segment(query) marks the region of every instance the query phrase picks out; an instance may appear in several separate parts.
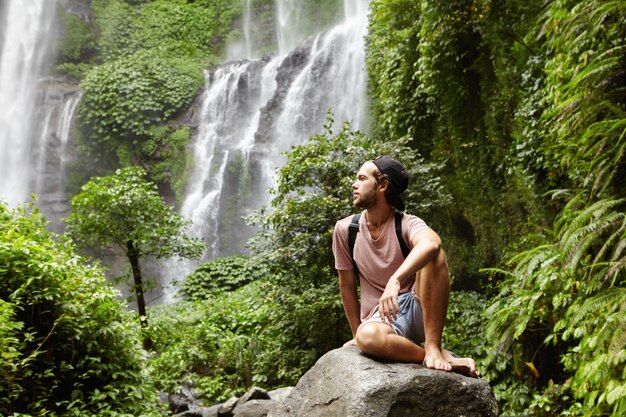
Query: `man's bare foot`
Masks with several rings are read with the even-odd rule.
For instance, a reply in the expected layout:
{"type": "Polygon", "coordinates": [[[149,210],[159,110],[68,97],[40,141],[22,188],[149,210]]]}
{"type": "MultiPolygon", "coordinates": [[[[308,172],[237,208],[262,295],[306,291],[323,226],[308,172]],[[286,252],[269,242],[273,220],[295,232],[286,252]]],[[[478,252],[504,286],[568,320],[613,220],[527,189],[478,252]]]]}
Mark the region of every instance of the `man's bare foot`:
{"type": "Polygon", "coordinates": [[[445,359],[441,349],[437,347],[425,347],[425,355],[423,363],[427,368],[445,371],[449,371],[453,370],[453,368],[449,361],[445,359]]]}
{"type": "Polygon", "coordinates": [[[481,374],[476,370],[476,366],[474,360],[470,358],[455,358],[449,362],[452,367],[452,371],[458,373],[468,376],[478,378],[481,374]]]}
{"type": "Polygon", "coordinates": [[[475,361],[471,358],[460,358],[453,356],[448,350],[443,350],[443,356],[451,366],[453,372],[459,373],[468,376],[477,378],[481,375],[476,369],[475,361]]]}

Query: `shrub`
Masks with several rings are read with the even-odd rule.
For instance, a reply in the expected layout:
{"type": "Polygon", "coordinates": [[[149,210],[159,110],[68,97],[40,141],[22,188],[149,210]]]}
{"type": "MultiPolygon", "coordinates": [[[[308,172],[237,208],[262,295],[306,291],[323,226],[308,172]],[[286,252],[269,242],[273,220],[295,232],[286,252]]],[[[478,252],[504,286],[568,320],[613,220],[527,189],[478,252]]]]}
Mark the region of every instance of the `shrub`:
{"type": "Polygon", "coordinates": [[[151,384],[144,369],[146,354],[141,346],[139,325],[132,315],[124,310],[118,299],[119,293],[107,283],[100,267],[87,264],[86,260],[75,254],[70,241],[58,241],[55,236],[45,230],[45,221],[35,209],[30,215],[23,209],[9,210],[4,204],[0,204],[0,351],[0,372],[3,382],[0,386],[0,415],[12,415],[81,416],[158,415],[156,391],[151,384]]]}
{"type": "Polygon", "coordinates": [[[192,273],[188,276],[181,286],[180,290],[180,294],[186,301],[197,301],[209,299],[211,296],[219,294],[226,291],[233,291],[255,280],[260,278],[267,273],[266,268],[258,264],[253,262],[246,256],[229,256],[231,257],[217,258],[209,261],[202,264],[192,273]]]}

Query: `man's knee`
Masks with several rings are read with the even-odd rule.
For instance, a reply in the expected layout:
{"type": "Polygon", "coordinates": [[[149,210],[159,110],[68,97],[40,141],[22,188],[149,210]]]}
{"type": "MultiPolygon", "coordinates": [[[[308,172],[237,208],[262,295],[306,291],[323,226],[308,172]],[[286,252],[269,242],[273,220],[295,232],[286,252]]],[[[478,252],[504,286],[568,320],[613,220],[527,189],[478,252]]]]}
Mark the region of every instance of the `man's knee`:
{"type": "Polygon", "coordinates": [[[363,353],[372,354],[379,354],[381,350],[384,350],[385,344],[385,338],[391,330],[388,326],[382,323],[372,322],[362,324],[357,331],[356,338],[357,345],[363,353]]]}
{"type": "Polygon", "coordinates": [[[439,276],[445,279],[449,279],[449,273],[447,259],[446,255],[443,249],[440,249],[435,257],[425,266],[423,270],[424,274],[439,276]]]}

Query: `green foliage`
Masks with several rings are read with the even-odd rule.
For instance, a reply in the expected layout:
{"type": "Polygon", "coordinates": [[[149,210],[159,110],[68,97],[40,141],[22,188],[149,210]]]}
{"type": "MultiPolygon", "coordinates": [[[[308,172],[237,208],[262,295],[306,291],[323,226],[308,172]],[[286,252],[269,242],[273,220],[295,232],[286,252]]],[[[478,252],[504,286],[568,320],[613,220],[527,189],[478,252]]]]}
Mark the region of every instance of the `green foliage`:
{"type": "MultiPolygon", "coordinates": [[[[147,169],[148,175],[155,183],[161,185],[160,190],[167,196],[167,189],[172,190],[175,199],[178,203],[183,200],[188,171],[191,165],[191,157],[187,152],[187,148],[190,138],[190,131],[189,127],[171,127],[155,126],[150,129],[150,138],[143,143],[139,151],[142,159],[151,161],[147,169]]],[[[128,160],[128,165],[132,162],[128,160]]]]}
{"type": "MultiPolygon", "coordinates": [[[[122,250],[129,262],[132,272],[133,282],[139,313],[145,324],[146,316],[144,294],[145,288],[151,281],[145,282],[140,267],[140,260],[148,255],[160,258],[175,256],[183,258],[198,258],[205,246],[199,239],[187,237],[184,229],[190,222],[174,212],[171,207],[167,207],[158,193],[156,185],[145,180],[145,171],[137,166],[117,170],[115,174],[107,177],[95,177],[82,187],[82,192],[72,198],[70,205],[72,212],[66,220],[68,234],[82,245],[103,249],[115,246],[122,250]]],[[[150,342],[147,338],[145,347],[150,347],[150,342]]]]}
{"type": "Polygon", "coordinates": [[[274,297],[278,289],[268,282],[257,281],[244,286],[233,292],[222,292],[199,302],[180,302],[174,305],[153,307],[150,312],[152,318],[151,330],[157,356],[150,364],[159,389],[174,393],[183,383],[192,384],[208,403],[223,401],[234,395],[240,395],[253,385],[262,386],[269,388],[295,384],[300,375],[312,364],[312,359],[306,350],[286,346],[286,342],[293,336],[278,324],[286,320],[280,317],[279,299],[274,297]]]}
{"type": "Polygon", "coordinates": [[[170,0],[157,0],[134,5],[118,0],[101,1],[93,7],[101,34],[98,41],[101,57],[107,61],[130,55],[142,50],[158,50],[160,55],[184,57],[193,59],[210,57],[230,30],[233,19],[240,13],[241,3],[237,1],[223,0],[204,1],[170,0]]]}
{"type": "Polygon", "coordinates": [[[624,84],[623,79],[626,68],[624,57],[626,49],[626,7],[619,1],[595,0],[586,2],[555,1],[540,19],[546,39],[544,47],[548,58],[545,64],[546,82],[541,92],[544,96],[546,109],[542,117],[549,140],[545,140],[541,145],[546,157],[546,166],[570,180],[564,187],[586,188],[593,195],[603,196],[624,193],[623,175],[615,177],[615,173],[624,173],[624,161],[626,125],[626,110],[624,106],[624,84]]]}
{"type": "Polygon", "coordinates": [[[36,210],[31,215],[21,208],[11,211],[2,203],[0,209],[0,351],[0,373],[2,380],[0,387],[0,415],[85,416],[160,415],[157,405],[157,396],[145,370],[146,354],[141,347],[139,337],[139,325],[118,301],[119,293],[106,282],[101,267],[88,265],[86,260],[76,255],[69,241],[63,241],[45,230],[45,221],[36,210]]]}
{"type": "MultiPolygon", "coordinates": [[[[626,343],[623,335],[626,329],[624,287],[626,216],[622,210],[623,200],[601,200],[588,206],[575,197],[566,207],[556,223],[554,231],[545,237],[545,243],[516,255],[508,261],[513,268],[500,287],[501,291],[488,310],[489,321],[487,337],[519,374],[524,368],[547,388],[534,402],[543,401],[552,394],[552,382],[564,385],[567,396],[560,394],[555,406],[561,409],[569,409],[573,415],[589,415],[601,410],[618,417],[626,404],[623,369],[626,361],[626,343]],[[511,350],[513,344],[519,344],[519,349],[511,350]]],[[[492,359],[497,362],[503,357],[499,355],[492,359]]]]}
{"type": "Polygon", "coordinates": [[[74,63],[83,62],[88,60],[90,56],[94,54],[95,50],[95,44],[94,35],[91,29],[80,17],[73,14],[61,11],[61,21],[64,31],[64,37],[60,49],[60,54],[63,62],[74,63]]]}
{"type": "Polygon", "coordinates": [[[263,264],[255,261],[245,256],[238,255],[227,257],[213,259],[198,266],[185,280],[182,284],[179,291],[180,296],[185,300],[190,301],[199,301],[208,299],[212,296],[216,296],[225,291],[233,291],[251,282],[266,277],[268,270],[263,264]]]}
{"type": "Polygon", "coordinates": [[[82,187],[82,192],[71,200],[71,214],[66,220],[68,233],[81,244],[105,249],[115,244],[127,253],[131,241],[140,256],[155,256],[159,258],[172,256],[187,257],[196,257],[200,255],[203,245],[196,239],[187,237],[184,233],[184,228],[191,223],[174,212],[171,207],[167,207],[158,193],[155,185],[145,180],[145,171],[138,167],[119,168],[115,174],[107,177],[95,177],[82,187]]]}
{"type": "Polygon", "coordinates": [[[372,2],[367,61],[370,91],[373,97],[374,137],[382,141],[407,135],[414,138],[412,144],[430,163],[445,164],[440,180],[455,201],[449,209],[439,212],[431,221],[446,242],[452,270],[458,278],[457,285],[478,288],[479,269],[499,258],[507,245],[525,231],[525,220],[529,212],[542,210],[531,180],[518,173],[517,160],[507,160],[512,138],[517,97],[515,91],[521,69],[517,59],[528,51],[514,47],[538,7],[535,2],[441,1],[376,0],[372,2]]]}
{"type": "MultiPolygon", "coordinates": [[[[368,46],[367,63],[370,75],[370,89],[375,103],[374,107],[375,130],[388,133],[392,137],[399,137],[407,134],[414,135],[421,130],[420,126],[426,125],[422,121],[429,118],[426,112],[425,94],[417,88],[419,80],[413,75],[413,68],[420,56],[416,52],[419,35],[419,26],[415,23],[420,20],[421,10],[419,2],[408,0],[384,1],[372,1],[370,30],[368,36],[368,46]],[[412,102],[411,107],[406,104],[412,102]]],[[[418,145],[424,149],[423,144],[418,145]]]]}
{"type": "Polygon", "coordinates": [[[94,165],[107,167],[137,165],[145,166],[152,180],[158,182],[166,192],[170,190],[180,199],[183,188],[187,157],[186,151],[189,138],[189,129],[163,125],[190,104],[203,82],[203,77],[196,64],[179,59],[167,59],[153,52],[145,52],[125,57],[93,68],[82,81],[83,96],[79,105],[78,120],[81,127],[80,150],[84,157],[94,161],[94,165]]]}
{"type": "Polygon", "coordinates": [[[117,146],[125,146],[136,153],[139,159],[144,153],[134,149],[143,146],[145,141],[152,138],[150,128],[165,122],[190,103],[203,81],[202,75],[196,66],[180,60],[168,60],[155,53],[145,53],[134,54],[100,66],[90,71],[81,84],[84,93],[80,108],[80,121],[91,141],[105,143],[109,149],[117,146]]]}
{"type": "Polygon", "coordinates": [[[485,366],[489,355],[488,344],[485,337],[485,327],[484,312],[488,299],[486,295],[471,291],[451,291],[445,330],[443,337],[445,348],[462,357],[472,357],[477,363],[477,367],[484,374],[485,366]]]}

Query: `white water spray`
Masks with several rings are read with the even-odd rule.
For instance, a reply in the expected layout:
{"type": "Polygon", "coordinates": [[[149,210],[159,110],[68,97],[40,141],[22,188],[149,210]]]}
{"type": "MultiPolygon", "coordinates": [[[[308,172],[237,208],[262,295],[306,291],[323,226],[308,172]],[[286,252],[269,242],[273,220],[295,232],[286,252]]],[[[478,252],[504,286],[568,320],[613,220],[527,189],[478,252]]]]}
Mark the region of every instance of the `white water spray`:
{"type": "Polygon", "coordinates": [[[37,95],[38,81],[45,72],[53,37],[50,36],[53,26],[56,4],[55,0],[7,0],[3,6],[5,26],[3,29],[4,41],[1,48],[0,67],[0,199],[12,206],[25,202],[34,188],[35,169],[32,164],[32,155],[37,152],[33,140],[34,114],[37,103],[37,95]]]}

